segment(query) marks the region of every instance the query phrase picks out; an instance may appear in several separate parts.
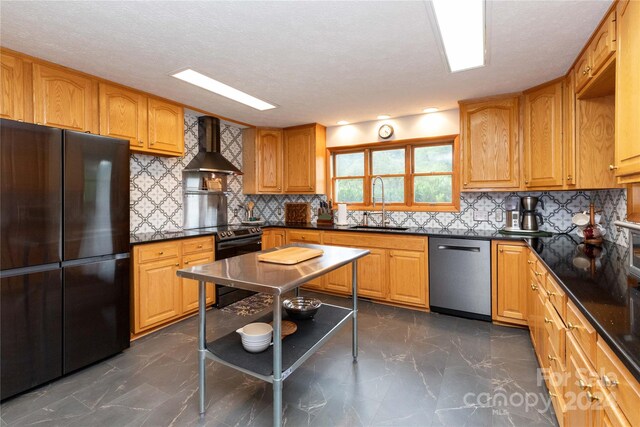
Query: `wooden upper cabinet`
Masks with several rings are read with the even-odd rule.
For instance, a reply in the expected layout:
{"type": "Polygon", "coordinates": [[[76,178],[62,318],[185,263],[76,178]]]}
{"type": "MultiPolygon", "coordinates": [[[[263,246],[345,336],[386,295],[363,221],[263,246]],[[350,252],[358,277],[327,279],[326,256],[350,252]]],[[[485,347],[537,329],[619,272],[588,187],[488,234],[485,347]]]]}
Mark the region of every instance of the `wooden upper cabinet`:
{"type": "Polygon", "coordinates": [[[597,74],[616,50],[616,12],[614,9],[607,17],[604,23],[599,27],[590,44],[588,50],[590,57],[590,74],[593,76],[597,74]]]}
{"type": "Polygon", "coordinates": [[[150,152],[161,154],[182,156],[184,153],[184,116],[183,107],[154,98],[149,98],[148,103],[148,147],[150,152]]]}
{"type": "Polygon", "coordinates": [[[616,175],[619,183],[627,183],[640,182],[640,54],[640,30],[640,2],[634,1],[623,1],[618,3],[617,16],[618,31],[617,36],[618,47],[616,61],[615,114],[615,161],[616,175]]]}
{"type": "Polygon", "coordinates": [[[496,261],[493,273],[494,288],[492,291],[494,300],[492,305],[493,311],[492,316],[493,320],[524,325],[527,324],[527,302],[529,291],[529,285],[528,250],[524,245],[510,244],[502,244],[493,242],[494,254],[496,261]]]}
{"type": "Polygon", "coordinates": [[[325,189],[325,168],[326,130],[323,126],[316,124],[311,124],[284,129],[283,155],[284,159],[284,193],[323,193],[325,189]]]}
{"type": "Polygon", "coordinates": [[[519,113],[517,96],[508,98],[491,100],[479,102],[460,102],[462,151],[463,164],[462,171],[462,182],[464,190],[493,188],[500,189],[519,189],[519,169],[518,122],[519,113]]]}
{"type": "Polygon", "coordinates": [[[563,87],[562,82],[556,82],[533,90],[525,94],[524,156],[525,168],[525,188],[563,186],[563,180],[562,109],[563,87]]]}
{"type": "Polygon", "coordinates": [[[0,56],[0,117],[8,119],[22,121],[25,119],[24,114],[24,88],[23,61],[17,57],[1,51],[0,56]]]}
{"type": "Polygon", "coordinates": [[[144,149],[147,145],[147,97],[137,92],[120,87],[100,82],[99,87],[100,121],[100,134],[130,140],[130,149],[144,149]]]}
{"type": "Polygon", "coordinates": [[[33,67],[34,117],[36,124],[87,132],[97,133],[98,114],[97,99],[97,82],[88,77],[65,70],[34,63],[33,67]]]}
{"type": "Polygon", "coordinates": [[[282,168],[283,145],[283,131],[279,129],[259,129],[257,132],[257,153],[258,187],[258,192],[265,193],[278,193],[282,191],[283,167],[282,168]]]}
{"type": "Polygon", "coordinates": [[[573,71],[575,79],[575,86],[576,92],[579,92],[586,84],[590,79],[591,77],[591,68],[589,60],[589,50],[586,50],[582,55],[575,65],[573,71]]]}

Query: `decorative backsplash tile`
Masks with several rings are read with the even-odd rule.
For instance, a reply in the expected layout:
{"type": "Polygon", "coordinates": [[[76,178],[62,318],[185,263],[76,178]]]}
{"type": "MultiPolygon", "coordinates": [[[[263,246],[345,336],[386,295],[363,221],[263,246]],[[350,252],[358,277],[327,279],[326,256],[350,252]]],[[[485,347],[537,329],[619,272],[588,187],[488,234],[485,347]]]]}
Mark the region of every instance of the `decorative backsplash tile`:
{"type": "MultiPolygon", "coordinates": [[[[618,218],[626,218],[626,191],[621,189],[597,191],[568,191],[513,193],[505,192],[461,193],[461,212],[389,212],[389,219],[394,226],[454,229],[469,229],[481,231],[502,229],[505,220],[504,209],[505,200],[513,196],[531,195],[540,197],[545,207],[537,209],[545,220],[540,229],[557,233],[567,232],[572,229],[571,217],[578,212],[587,210],[592,199],[604,213],[604,222],[607,229],[607,239],[628,246],[625,233],[620,232],[611,224],[618,218]],[[488,221],[475,221],[473,217],[474,210],[488,213],[488,221]]],[[[182,170],[198,152],[197,116],[185,113],[185,156],[181,158],[167,158],[136,154],[131,154],[131,232],[144,232],[180,229],[183,224],[182,193],[182,170]]],[[[326,201],[325,195],[242,195],[242,176],[230,176],[228,180],[228,223],[239,224],[244,217],[243,206],[249,201],[255,202],[254,215],[269,221],[284,221],[284,203],[291,202],[309,202],[312,207],[312,221],[316,221],[320,201],[326,201]]],[[[242,171],[242,129],[222,123],[221,128],[221,153],[242,171]]],[[[351,224],[361,223],[363,211],[349,211],[348,219],[351,224]]],[[[379,222],[379,216],[369,220],[373,223],[379,222]]]]}

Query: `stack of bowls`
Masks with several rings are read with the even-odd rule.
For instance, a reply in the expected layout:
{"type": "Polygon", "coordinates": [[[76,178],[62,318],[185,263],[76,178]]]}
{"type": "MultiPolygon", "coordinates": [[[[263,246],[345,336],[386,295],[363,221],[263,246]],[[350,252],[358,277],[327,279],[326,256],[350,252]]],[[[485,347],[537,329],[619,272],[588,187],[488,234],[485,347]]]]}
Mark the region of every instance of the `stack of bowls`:
{"type": "Polygon", "coordinates": [[[272,338],[273,329],[271,325],[266,323],[257,322],[248,324],[236,331],[241,337],[242,344],[245,350],[252,353],[258,353],[267,349],[270,345],[272,338]]]}

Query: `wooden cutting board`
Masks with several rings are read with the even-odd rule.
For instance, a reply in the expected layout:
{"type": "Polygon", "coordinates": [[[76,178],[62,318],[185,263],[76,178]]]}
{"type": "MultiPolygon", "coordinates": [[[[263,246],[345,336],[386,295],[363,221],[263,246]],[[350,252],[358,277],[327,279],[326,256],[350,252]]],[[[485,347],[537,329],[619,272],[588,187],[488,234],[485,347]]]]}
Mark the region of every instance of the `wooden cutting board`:
{"type": "Polygon", "coordinates": [[[296,264],[309,259],[323,255],[324,251],[318,249],[299,247],[290,247],[267,253],[258,255],[258,260],[260,261],[272,263],[289,265],[296,264]]]}

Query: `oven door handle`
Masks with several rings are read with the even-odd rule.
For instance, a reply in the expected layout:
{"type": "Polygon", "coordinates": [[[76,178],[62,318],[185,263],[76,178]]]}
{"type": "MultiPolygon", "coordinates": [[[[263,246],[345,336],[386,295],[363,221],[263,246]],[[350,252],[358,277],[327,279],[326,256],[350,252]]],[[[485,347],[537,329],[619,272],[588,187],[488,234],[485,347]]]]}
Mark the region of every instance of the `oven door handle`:
{"type": "Polygon", "coordinates": [[[261,244],[261,236],[257,238],[255,237],[244,238],[217,243],[216,248],[218,250],[228,249],[249,244],[261,244]]]}

